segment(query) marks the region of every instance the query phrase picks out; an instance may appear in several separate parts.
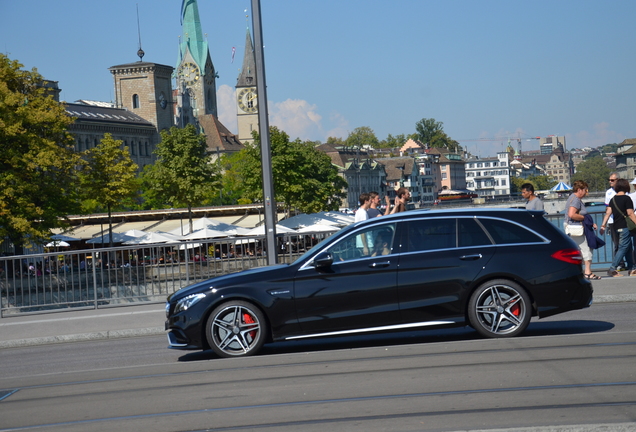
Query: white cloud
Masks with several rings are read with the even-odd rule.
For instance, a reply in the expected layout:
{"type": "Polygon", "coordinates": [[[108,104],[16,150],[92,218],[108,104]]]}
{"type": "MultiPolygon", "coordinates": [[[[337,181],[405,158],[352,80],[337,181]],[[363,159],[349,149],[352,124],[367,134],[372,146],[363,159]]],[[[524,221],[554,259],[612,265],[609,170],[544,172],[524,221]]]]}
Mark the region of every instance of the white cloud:
{"type": "MultiPolygon", "coordinates": [[[[325,142],[329,136],[346,138],[350,129],[348,121],[339,113],[334,113],[329,116],[327,127],[323,123],[323,116],[319,113],[316,105],[311,104],[304,100],[290,99],[282,102],[276,102],[268,101],[270,126],[275,126],[289,134],[291,140],[299,139],[325,142]]],[[[238,127],[237,122],[236,89],[226,85],[221,85],[217,91],[217,99],[219,119],[231,132],[237,133],[238,127]]]]}

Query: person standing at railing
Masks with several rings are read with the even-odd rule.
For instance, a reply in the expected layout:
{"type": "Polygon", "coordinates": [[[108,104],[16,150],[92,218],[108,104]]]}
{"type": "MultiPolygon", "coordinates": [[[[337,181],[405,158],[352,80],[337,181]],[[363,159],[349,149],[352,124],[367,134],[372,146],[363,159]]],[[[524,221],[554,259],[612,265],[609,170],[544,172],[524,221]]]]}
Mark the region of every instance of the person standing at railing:
{"type": "MultiPolygon", "coordinates": [[[[609,208],[610,202],[616,193],[614,188],[615,184],[619,177],[617,172],[611,172],[608,179],[610,186],[610,188],[606,190],[605,196],[605,200],[604,200],[606,208],[609,208]]],[[[614,217],[612,216],[608,219],[606,228],[609,233],[612,240],[613,252],[614,257],[618,251],[619,243],[619,235],[613,225],[614,221],[614,217]]]]}

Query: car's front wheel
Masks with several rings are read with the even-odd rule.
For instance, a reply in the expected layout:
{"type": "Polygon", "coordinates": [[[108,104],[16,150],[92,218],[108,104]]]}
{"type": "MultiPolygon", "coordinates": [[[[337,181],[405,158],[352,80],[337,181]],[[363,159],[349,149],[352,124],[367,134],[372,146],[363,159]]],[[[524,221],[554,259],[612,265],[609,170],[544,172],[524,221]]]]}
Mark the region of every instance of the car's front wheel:
{"type": "Polygon", "coordinates": [[[251,303],[240,301],[230,301],[219,306],[213,311],[207,322],[206,334],[208,342],[217,355],[224,357],[235,357],[251,355],[257,352],[264,344],[267,332],[267,325],[263,313],[251,303]]]}
{"type": "Polygon", "coordinates": [[[472,295],[469,301],[468,315],[471,326],[483,336],[492,338],[511,337],[516,336],[525,330],[529,324],[532,315],[530,298],[524,289],[514,282],[502,279],[487,282],[481,285],[472,295]]]}

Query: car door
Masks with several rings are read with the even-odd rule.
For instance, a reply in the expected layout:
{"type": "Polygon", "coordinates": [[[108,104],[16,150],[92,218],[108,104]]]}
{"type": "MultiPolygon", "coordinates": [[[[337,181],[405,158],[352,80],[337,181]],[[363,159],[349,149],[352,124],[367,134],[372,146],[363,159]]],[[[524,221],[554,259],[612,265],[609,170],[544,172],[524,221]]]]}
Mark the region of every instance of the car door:
{"type": "Polygon", "coordinates": [[[384,223],[362,228],[353,232],[324,250],[333,256],[332,265],[319,271],[312,266],[307,266],[298,271],[295,281],[295,302],[299,323],[304,334],[315,334],[335,332],[348,332],[354,330],[364,330],[400,323],[400,317],[397,293],[397,255],[394,251],[396,223],[384,223]]]}
{"type": "Polygon", "coordinates": [[[423,323],[439,321],[449,322],[459,322],[464,320],[464,305],[467,300],[466,290],[486,265],[496,251],[492,240],[473,217],[462,217],[444,218],[428,217],[403,221],[399,224],[399,234],[401,239],[398,278],[398,289],[402,319],[409,323],[423,323]]]}

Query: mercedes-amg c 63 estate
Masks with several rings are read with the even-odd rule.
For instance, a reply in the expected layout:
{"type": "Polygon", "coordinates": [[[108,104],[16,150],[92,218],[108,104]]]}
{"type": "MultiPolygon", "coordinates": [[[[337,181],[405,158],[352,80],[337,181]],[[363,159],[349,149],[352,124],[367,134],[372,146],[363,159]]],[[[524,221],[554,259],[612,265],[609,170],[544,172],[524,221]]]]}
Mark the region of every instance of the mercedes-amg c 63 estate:
{"type": "Polygon", "coordinates": [[[592,305],[591,282],[583,277],[581,254],[572,240],[543,217],[542,213],[516,209],[462,209],[458,210],[418,210],[380,217],[351,225],[323,241],[290,264],[256,268],[211,279],[183,288],[169,297],[166,306],[169,347],[180,349],[213,349],[219,356],[232,357],[255,354],[266,342],[411,329],[471,326],[482,336],[496,338],[517,336],[526,329],[533,315],[542,318],[592,305]]]}

